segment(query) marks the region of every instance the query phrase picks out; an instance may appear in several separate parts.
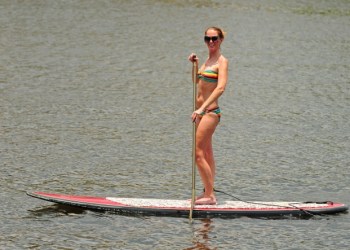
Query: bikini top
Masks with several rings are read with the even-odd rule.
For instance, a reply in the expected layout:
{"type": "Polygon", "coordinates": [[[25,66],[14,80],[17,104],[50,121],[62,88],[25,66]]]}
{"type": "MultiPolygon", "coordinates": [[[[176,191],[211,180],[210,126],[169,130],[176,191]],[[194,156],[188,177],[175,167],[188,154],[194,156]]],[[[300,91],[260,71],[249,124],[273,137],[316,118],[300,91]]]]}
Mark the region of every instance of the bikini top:
{"type": "Polygon", "coordinates": [[[207,70],[201,71],[198,72],[198,78],[210,83],[217,83],[218,81],[218,72],[208,69],[207,70]]]}

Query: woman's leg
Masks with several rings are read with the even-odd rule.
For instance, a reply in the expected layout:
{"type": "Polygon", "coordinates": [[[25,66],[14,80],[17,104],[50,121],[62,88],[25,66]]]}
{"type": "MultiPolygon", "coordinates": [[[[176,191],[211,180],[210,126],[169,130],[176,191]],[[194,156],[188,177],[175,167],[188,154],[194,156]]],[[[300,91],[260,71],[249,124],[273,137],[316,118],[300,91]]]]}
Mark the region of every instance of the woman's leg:
{"type": "MultiPolygon", "coordinates": [[[[207,148],[205,150],[205,158],[210,167],[212,175],[212,181],[214,184],[215,179],[215,175],[216,167],[214,159],[212,144],[212,138],[210,138],[210,142],[207,143],[207,148]]],[[[204,197],[204,190],[200,195],[196,197],[196,200],[200,199],[204,197]]]]}
{"type": "Polygon", "coordinates": [[[213,177],[213,183],[215,179],[216,167],[214,157],[212,143],[212,136],[209,141],[207,147],[205,151],[205,157],[210,167],[213,177]]]}
{"type": "Polygon", "coordinates": [[[205,190],[204,194],[198,197],[196,204],[215,204],[216,202],[215,196],[213,190],[214,186],[215,168],[215,164],[213,155],[212,144],[212,136],[219,121],[217,115],[209,113],[209,114],[204,115],[198,125],[196,135],[196,162],[205,190]]]}

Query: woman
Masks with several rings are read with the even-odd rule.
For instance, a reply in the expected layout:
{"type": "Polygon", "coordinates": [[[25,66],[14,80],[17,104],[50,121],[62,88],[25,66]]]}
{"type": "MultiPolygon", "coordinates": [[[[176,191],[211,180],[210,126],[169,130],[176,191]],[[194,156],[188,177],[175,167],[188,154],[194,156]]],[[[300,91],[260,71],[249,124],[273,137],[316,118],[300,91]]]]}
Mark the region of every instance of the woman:
{"type": "Polygon", "coordinates": [[[205,32],[204,40],[208,49],[209,55],[203,65],[198,69],[198,58],[193,52],[188,59],[195,65],[193,68],[197,74],[195,81],[197,84],[197,90],[196,109],[192,115],[192,119],[196,124],[196,162],[204,187],[204,191],[200,196],[196,197],[195,205],[212,205],[216,204],[216,200],[214,192],[215,164],[212,146],[212,136],[220,120],[221,112],[218,103],[218,99],[223,93],[227,84],[228,74],[228,60],[221,54],[220,47],[224,39],[224,34],[223,30],[217,27],[210,27],[205,32]]]}

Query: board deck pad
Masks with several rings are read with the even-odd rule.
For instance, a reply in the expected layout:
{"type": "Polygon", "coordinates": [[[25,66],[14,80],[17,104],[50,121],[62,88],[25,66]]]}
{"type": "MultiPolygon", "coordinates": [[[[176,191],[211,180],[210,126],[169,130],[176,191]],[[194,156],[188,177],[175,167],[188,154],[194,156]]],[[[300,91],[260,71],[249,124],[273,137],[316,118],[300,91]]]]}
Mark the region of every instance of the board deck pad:
{"type": "MultiPolygon", "coordinates": [[[[107,211],[112,211],[119,214],[132,215],[165,216],[175,216],[184,217],[189,215],[191,204],[191,200],[176,200],[160,199],[138,198],[99,197],[87,196],[81,196],[39,192],[27,192],[27,195],[44,200],[60,204],[68,205],[92,210],[107,211]]],[[[289,215],[298,216],[308,216],[326,214],[333,214],[348,211],[348,206],[344,204],[329,201],[321,202],[288,202],[284,201],[278,202],[248,201],[218,201],[218,205],[195,205],[193,212],[193,217],[236,217],[240,216],[257,217],[268,217],[289,215]]]]}

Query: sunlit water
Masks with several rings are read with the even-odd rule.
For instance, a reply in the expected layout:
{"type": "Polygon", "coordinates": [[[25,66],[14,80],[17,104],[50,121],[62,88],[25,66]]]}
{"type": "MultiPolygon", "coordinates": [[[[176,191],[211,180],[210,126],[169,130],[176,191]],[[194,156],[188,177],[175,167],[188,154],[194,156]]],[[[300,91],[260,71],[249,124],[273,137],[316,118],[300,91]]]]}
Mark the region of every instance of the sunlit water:
{"type": "MultiPolygon", "coordinates": [[[[0,2],[0,148],[1,166],[0,249],[30,248],[35,249],[329,249],[347,249],[349,245],[350,214],[312,218],[308,220],[293,219],[269,220],[244,218],[196,220],[191,225],[185,218],[131,217],[58,207],[26,196],[24,191],[33,190],[90,195],[187,199],[191,196],[191,155],[192,125],[190,119],[192,104],[191,65],[186,59],[189,53],[196,52],[203,62],[207,50],[202,40],[204,28],[218,24],[228,32],[221,51],[230,61],[230,81],[220,103],[224,115],[213,139],[218,171],[215,187],[247,200],[332,200],[349,204],[350,128],[350,56],[350,2],[345,0],[325,1],[280,1],[274,0],[252,1],[179,1],[120,1],[4,1],[0,2]]],[[[219,194],[217,199],[231,199],[219,194]]],[[[197,177],[198,190],[202,187],[197,177]]]]}

